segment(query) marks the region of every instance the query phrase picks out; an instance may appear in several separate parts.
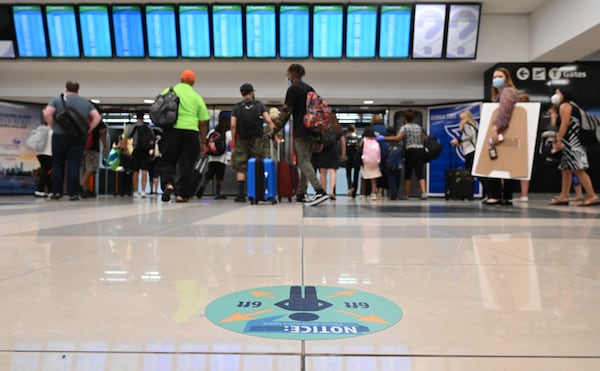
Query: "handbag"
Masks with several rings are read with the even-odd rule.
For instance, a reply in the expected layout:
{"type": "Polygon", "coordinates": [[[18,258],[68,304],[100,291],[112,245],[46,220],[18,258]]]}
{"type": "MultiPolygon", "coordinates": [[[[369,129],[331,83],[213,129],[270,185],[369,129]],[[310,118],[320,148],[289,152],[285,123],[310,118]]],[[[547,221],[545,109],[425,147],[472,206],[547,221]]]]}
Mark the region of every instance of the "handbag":
{"type": "Polygon", "coordinates": [[[423,143],[425,151],[425,163],[429,163],[440,155],[443,149],[443,146],[435,136],[429,135],[423,130],[423,132],[427,135],[423,143]]]}
{"type": "Polygon", "coordinates": [[[59,111],[55,116],[55,121],[71,136],[82,136],[87,134],[89,130],[89,126],[86,119],[78,112],[67,105],[66,99],[64,94],[61,94],[61,97],[63,105],[63,110],[59,111]]]}

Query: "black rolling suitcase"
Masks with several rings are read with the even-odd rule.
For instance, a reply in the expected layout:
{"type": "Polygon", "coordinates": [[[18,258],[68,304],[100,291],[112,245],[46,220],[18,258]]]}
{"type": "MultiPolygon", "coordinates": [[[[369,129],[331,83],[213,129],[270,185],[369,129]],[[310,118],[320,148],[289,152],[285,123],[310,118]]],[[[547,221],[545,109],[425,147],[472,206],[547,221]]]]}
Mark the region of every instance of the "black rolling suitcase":
{"type": "Polygon", "coordinates": [[[470,173],[470,171],[466,169],[449,169],[445,171],[445,196],[446,200],[473,200],[473,194],[474,180],[470,173]]]}
{"type": "Polygon", "coordinates": [[[474,179],[469,170],[461,168],[457,168],[457,161],[454,148],[451,148],[450,153],[450,169],[445,170],[445,200],[473,200],[474,179]],[[452,162],[454,162],[454,167],[452,163],[452,162]]]}

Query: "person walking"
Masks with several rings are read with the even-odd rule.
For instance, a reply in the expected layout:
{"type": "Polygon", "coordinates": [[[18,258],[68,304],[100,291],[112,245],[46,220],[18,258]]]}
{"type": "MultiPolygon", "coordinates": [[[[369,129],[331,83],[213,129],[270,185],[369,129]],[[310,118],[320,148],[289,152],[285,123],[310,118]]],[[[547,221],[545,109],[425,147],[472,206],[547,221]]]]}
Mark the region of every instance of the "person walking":
{"type": "Polygon", "coordinates": [[[88,133],[77,135],[70,135],[59,121],[55,119],[57,113],[69,108],[77,112],[82,119],[88,119],[88,132],[96,127],[101,120],[100,114],[91,102],[79,95],[80,84],[75,81],[67,81],[65,85],[65,93],[53,98],[44,109],[43,116],[46,123],[53,129],[52,144],[52,199],[57,200],[62,198],[66,172],[66,191],[71,201],[80,200],[79,195],[81,164],[87,140],[88,133]]]}
{"type": "Polygon", "coordinates": [[[582,118],[579,109],[572,103],[574,99],[569,87],[561,87],[555,89],[554,95],[551,98],[552,104],[558,107],[558,115],[556,123],[559,129],[553,147],[554,152],[562,152],[559,168],[561,172],[562,179],[561,184],[561,193],[550,201],[550,205],[568,205],[570,189],[572,181],[572,175],[575,174],[579,180],[586,194],[585,199],[577,206],[585,206],[600,205],[600,201],[593,188],[593,185],[589,176],[586,171],[589,167],[588,159],[586,149],[581,143],[580,139],[581,121],[582,118]]]}
{"type": "Polygon", "coordinates": [[[222,140],[224,148],[224,152],[220,154],[211,154],[209,149],[208,156],[208,169],[205,175],[201,181],[201,184],[196,195],[198,198],[202,198],[207,184],[210,180],[215,179],[215,194],[214,199],[219,200],[226,199],[226,196],[221,194],[222,185],[223,185],[227,159],[227,148],[231,145],[232,139],[232,134],[230,128],[231,115],[220,115],[218,124],[207,135],[207,141],[215,131],[219,136],[218,140],[222,140]]]}
{"type": "Polygon", "coordinates": [[[125,136],[128,139],[133,138],[133,150],[131,158],[132,182],[132,190],[135,198],[146,198],[146,194],[145,190],[148,182],[148,174],[152,158],[151,151],[153,151],[155,146],[155,136],[153,131],[150,127],[148,123],[144,122],[143,118],[144,114],[140,111],[136,117],[137,121],[134,125],[130,125],[125,136]],[[140,171],[141,173],[141,183],[140,180],[140,171]]]}
{"type": "Polygon", "coordinates": [[[358,189],[358,183],[359,179],[361,162],[360,159],[360,152],[359,143],[360,139],[357,134],[355,125],[348,125],[347,133],[345,137],[346,151],[346,158],[345,165],[346,177],[348,188],[348,195],[355,199],[356,193],[358,189]]]}
{"type": "Polygon", "coordinates": [[[103,151],[103,157],[107,158],[110,148],[107,144],[106,137],[106,126],[101,120],[98,125],[92,130],[88,134],[82,165],[82,174],[79,191],[82,198],[93,197],[97,197],[94,188],[90,187],[90,182],[97,173],[100,162],[100,143],[102,143],[103,151]]]}
{"type": "Polygon", "coordinates": [[[310,132],[304,125],[304,116],[306,113],[306,107],[307,93],[315,90],[302,80],[306,72],[303,66],[299,64],[291,64],[287,70],[287,77],[289,85],[286,94],[284,105],[280,110],[280,114],[275,123],[275,128],[272,132],[272,136],[282,129],[291,117],[292,119],[292,130],[294,141],[293,143],[300,175],[299,183],[296,198],[297,202],[304,202],[310,206],[317,205],[330,198],[329,196],[321,185],[316,175],[315,170],[311,161],[312,155],[320,135],[310,132]],[[308,186],[309,181],[316,193],[314,197],[309,200],[306,194],[308,186]]]}
{"type": "MultiPolygon", "coordinates": [[[[164,152],[161,148],[162,156],[158,165],[161,185],[163,192],[161,199],[164,203],[170,201],[171,195],[175,194],[175,202],[187,202],[195,194],[191,181],[194,163],[201,152],[206,152],[203,144],[206,133],[206,125],[210,117],[209,113],[203,98],[193,88],[196,80],[195,73],[191,70],[184,70],[181,74],[179,83],[172,87],[179,99],[179,103],[177,120],[173,128],[164,131],[161,141],[165,141],[164,146],[164,152]],[[174,177],[177,171],[178,176],[174,177]]],[[[170,88],[166,88],[161,94],[166,94],[170,88]]]]}
{"type": "Polygon", "coordinates": [[[264,134],[263,123],[266,122],[271,131],[274,127],[274,124],[265,105],[260,101],[255,99],[254,88],[250,83],[244,83],[240,88],[240,92],[244,100],[237,103],[233,108],[231,118],[231,133],[233,144],[232,162],[233,167],[236,171],[236,179],[238,183],[238,194],[234,200],[236,202],[246,202],[246,184],[248,164],[250,158],[264,159],[265,155],[263,149],[263,143],[262,139],[264,134]]]}
{"type": "Polygon", "coordinates": [[[51,174],[52,166],[52,140],[53,130],[49,127],[46,133],[43,135],[46,136],[46,143],[43,149],[36,152],[36,156],[40,164],[38,180],[36,191],[34,193],[35,197],[46,197],[51,194],[52,190],[51,174]]]}
{"type": "Polygon", "coordinates": [[[323,189],[328,189],[331,200],[335,200],[335,188],[337,180],[337,170],[340,166],[340,163],[346,158],[346,149],[345,138],[343,134],[343,130],[337,118],[336,114],[332,111],[330,118],[332,125],[327,134],[323,133],[320,144],[322,147],[321,151],[315,153],[314,162],[319,171],[319,177],[320,183],[323,189]],[[325,136],[329,139],[324,140],[325,136]]]}

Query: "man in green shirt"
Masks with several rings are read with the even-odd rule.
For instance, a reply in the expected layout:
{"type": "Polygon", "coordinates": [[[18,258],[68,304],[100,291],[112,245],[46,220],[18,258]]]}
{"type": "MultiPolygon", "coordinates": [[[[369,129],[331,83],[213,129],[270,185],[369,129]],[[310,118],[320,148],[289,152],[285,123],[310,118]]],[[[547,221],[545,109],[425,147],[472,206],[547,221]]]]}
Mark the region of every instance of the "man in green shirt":
{"type": "MultiPolygon", "coordinates": [[[[173,128],[164,132],[161,140],[165,140],[165,147],[159,165],[159,171],[163,192],[162,201],[166,202],[170,201],[171,195],[175,194],[175,202],[188,202],[195,192],[191,181],[194,163],[201,152],[206,150],[202,146],[203,141],[199,139],[206,137],[206,125],[210,117],[204,100],[193,88],[195,81],[195,73],[190,70],[184,70],[181,75],[180,82],[172,87],[179,99],[179,104],[177,121],[173,128]],[[174,175],[178,170],[177,177],[174,175]]],[[[163,95],[170,89],[166,88],[163,92],[163,95]]]]}

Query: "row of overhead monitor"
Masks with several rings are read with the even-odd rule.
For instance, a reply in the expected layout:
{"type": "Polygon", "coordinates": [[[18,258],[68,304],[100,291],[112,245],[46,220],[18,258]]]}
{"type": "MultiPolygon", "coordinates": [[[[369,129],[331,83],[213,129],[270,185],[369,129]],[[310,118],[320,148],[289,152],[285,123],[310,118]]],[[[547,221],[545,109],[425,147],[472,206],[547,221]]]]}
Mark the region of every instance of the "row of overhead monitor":
{"type": "Polygon", "coordinates": [[[177,5],[141,4],[98,4],[60,5],[18,4],[9,6],[12,35],[15,46],[12,57],[6,41],[0,53],[5,58],[203,58],[283,58],[436,59],[476,59],[481,3],[349,4],[185,4],[177,5]]]}

